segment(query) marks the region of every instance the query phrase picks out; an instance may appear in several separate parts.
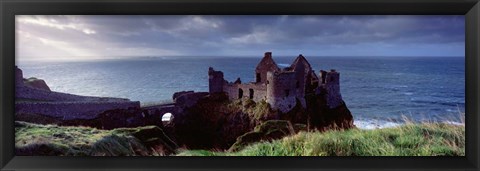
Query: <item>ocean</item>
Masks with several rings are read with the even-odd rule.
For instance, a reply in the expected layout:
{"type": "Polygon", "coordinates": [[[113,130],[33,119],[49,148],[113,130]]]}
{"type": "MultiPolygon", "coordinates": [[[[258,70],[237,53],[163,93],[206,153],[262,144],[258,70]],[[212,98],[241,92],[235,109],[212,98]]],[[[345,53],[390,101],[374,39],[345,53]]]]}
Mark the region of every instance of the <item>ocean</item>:
{"type": "MultiPolygon", "coordinates": [[[[317,75],[320,70],[336,69],[340,74],[341,93],[343,98],[354,117],[356,126],[367,129],[395,126],[403,123],[406,119],[419,122],[426,121],[437,122],[462,123],[462,114],[465,110],[465,57],[310,57],[306,56],[317,75]]],[[[208,66],[223,72],[227,81],[235,81],[239,76],[243,82],[254,81],[254,69],[262,57],[233,57],[144,57],[82,61],[23,61],[16,63],[23,71],[25,78],[33,77],[44,79],[53,91],[92,96],[102,96],[128,98],[146,104],[158,103],[171,101],[174,92],[191,90],[198,91],[208,91],[208,66]]],[[[295,57],[273,57],[281,68],[288,66],[294,61],[295,57]]]]}

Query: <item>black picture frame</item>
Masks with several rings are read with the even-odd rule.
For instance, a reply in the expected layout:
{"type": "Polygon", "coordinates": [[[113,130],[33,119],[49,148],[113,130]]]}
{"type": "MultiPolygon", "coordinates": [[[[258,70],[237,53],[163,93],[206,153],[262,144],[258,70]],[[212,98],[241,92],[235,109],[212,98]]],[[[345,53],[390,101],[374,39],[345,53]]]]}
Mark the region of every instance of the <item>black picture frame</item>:
{"type": "Polygon", "coordinates": [[[479,0],[296,0],[232,0],[228,1],[216,0],[69,0],[1,0],[0,5],[1,15],[0,19],[1,27],[0,36],[1,40],[0,49],[1,54],[0,63],[1,90],[0,101],[0,169],[5,170],[87,170],[188,170],[192,169],[199,170],[317,170],[456,170],[479,170],[479,136],[480,125],[479,116],[480,96],[479,92],[480,54],[480,5],[479,0]],[[14,156],[14,90],[15,42],[15,15],[41,15],[120,15],[135,15],[195,14],[210,15],[245,14],[290,14],[295,15],[311,14],[326,15],[331,14],[354,15],[384,15],[388,14],[417,15],[465,15],[466,31],[465,63],[466,75],[466,91],[465,95],[466,105],[466,157],[460,157],[60,157],[14,156]]]}

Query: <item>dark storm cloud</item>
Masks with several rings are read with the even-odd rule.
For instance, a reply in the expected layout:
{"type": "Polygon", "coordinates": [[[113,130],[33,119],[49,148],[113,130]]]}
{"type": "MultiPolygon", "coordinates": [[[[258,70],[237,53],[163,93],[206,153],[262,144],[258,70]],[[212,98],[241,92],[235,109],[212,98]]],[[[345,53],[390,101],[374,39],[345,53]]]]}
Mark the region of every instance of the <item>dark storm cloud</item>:
{"type": "Polygon", "coordinates": [[[34,54],[30,52],[36,48],[51,46],[52,54],[61,55],[65,52],[75,51],[82,52],[79,56],[97,55],[101,56],[124,55],[154,55],[158,56],[169,55],[253,55],[269,50],[287,54],[310,53],[314,55],[387,55],[395,56],[404,55],[447,55],[464,56],[464,16],[458,16],[22,16],[17,18],[17,34],[21,34],[19,42],[25,42],[19,49],[26,56],[34,54]],[[54,49],[61,49],[58,53],[54,49]]]}
{"type": "Polygon", "coordinates": [[[286,35],[282,37],[291,40],[310,40],[317,43],[330,43],[354,44],[359,43],[382,42],[397,43],[395,42],[410,43],[459,42],[464,42],[464,25],[463,20],[459,17],[442,17],[420,16],[341,16],[311,17],[305,18],[295,16],[289,17],[288,21],[282,23],[282,27],[287,28],[281,31],[286,35]]]}

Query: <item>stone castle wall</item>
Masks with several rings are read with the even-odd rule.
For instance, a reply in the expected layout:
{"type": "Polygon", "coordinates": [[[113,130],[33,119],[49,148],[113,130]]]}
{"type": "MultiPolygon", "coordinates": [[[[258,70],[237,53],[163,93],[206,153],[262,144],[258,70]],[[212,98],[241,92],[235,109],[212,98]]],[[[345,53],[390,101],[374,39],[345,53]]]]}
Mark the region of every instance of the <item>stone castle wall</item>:
{"type": "Polygon", "coordinates": [[[325,83],[324,88],[326,89],[327,95],[327,104],[329,107],[330,108],[335,108],[341,105],[343,102],[340,91],[340,83],[339,85],[340,74],[334,70],[331,70],[331,72],[326,73],[325,83]]]}
{"type": "Polygon", "coordinates": [[[130,101],[132,102],[15,102],[15,109],[16,113],[21,114],[39,114],[43,115],[57,118],[65,120],[82,119],[94,119],[100,114],[106,111],[111,110],[117,109],[140,108],[140,102],[136,101],[136,102],[130,101]]]}
{"type": "Polygon", "coordinates": [[[215,71],[212,67],[210,67],[208,72],[209,78],[209,92],[212,93],[216,93],[223,92],[223,86],[225,83],[223,72],[219,71],[215,71]]]}
{"type": "Polygon", "coordinates": [[[297,64],[294,70],[295,74],[295,79],[290,81],[295,82],[296,85],[295,86],[296,96],[299,101],[300,101],[303,108],[306,108],[305,92],[306,86],[307,75],[311,70],[311,69],[306,67],[304,63],[301,63],[297,64]]]}
{"type": "Polygon", "coordinates": [[[278,109],[284,113],[289,111],[296,106],[297,100],[301,104],[303,108],[306,108],[306,101],[305,97],[307,94],[320,93],[327,94],[326,99],[330,108],[334,108],[340,106],[343,102],[340,92],[339,77],[339,73],[333,70],[331,72],[321,71],[321,80],[315,73],[306,59],[301,54],[296,58],[292,65],[281,70],[272,58],[271,52],[266,52],[264,56],[257,66],[255,72],[255,82],[242,84],[239,78],[234,83],[230,83],[223,79],[223,72],[214,70],[210,67],[208,72],[209,76],[209,93],[225,92],[229,96],[230,100],[242,98],[249,98],[257,102],[265,99],[274,109],[278,109]]]}
{"type": "Polygon", "coordinates": [[[296,81],[291,81],[296,79],[296,72],[287,72],[277,73],[267,72],[267,101],[270,105],[275,107],[284,113],[289,111],[295,107],[296,103],[297,96],[296,85],[296,81]]]}
{"type": "Polygon", "coordinates": [[[264,55],[264,56],[257,66],[255,70],[255,82],[258,82],[265,83],[267,79],[267,72],[278,72],[282,71],[280,69],[275,62],[272,57],[272,53],[270,52],[266,52],[264,55]]]}
{"type": "Polygon", "coordinates": [[[242,92],[242,94],[241,98],[250,99],[251,99],[256,102],[267,99],[266,98],[266,86],[262,83],[253,83],[243,84],[227,83],[229,84],[225,84],[223,88],[225,93],[227,93],[228,96],[230,100],[239,99],[240,97],[240,92],[242,92]],[[252,93],[252,98],[250,98],[250,93],[252,93]]]}

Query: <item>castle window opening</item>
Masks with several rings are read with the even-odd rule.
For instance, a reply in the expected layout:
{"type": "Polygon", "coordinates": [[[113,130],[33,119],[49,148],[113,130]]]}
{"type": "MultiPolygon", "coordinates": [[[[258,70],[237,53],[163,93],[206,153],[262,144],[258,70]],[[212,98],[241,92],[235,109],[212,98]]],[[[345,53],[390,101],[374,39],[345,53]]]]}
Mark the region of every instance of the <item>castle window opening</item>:
{"type": "Polygon", "coordinates": [[[296,81],[296,88],[299,88],[299,81],[296,81]]]}
{"type": "Polygon", "coordinates": [[[239,87],[238,94],[238,99],[241,99],[243,96],[243,90],[240,88],[239,87]]]}
{"type": "Polygon", "coordinates": [[[333,82],[334,81],[334,77],[330,77],[330,81],[333,82]]]}
{"type": "Polygon", "coordinates": [[[288,97],[289,95],[289,89],[286,89],[285,92],[285,97],[288,97]]]}
{"type": "Polygon", "coordinates": [[[257,84],[259,82],[261,82],[261,74],[260,73],[256,73],[256,80],[257,84]]]}
{"type": "Polygon", "coordinates": [[[254,90],[253,89],[249,89],[249,98],[252,99],[253,99],[254,95],[254,90]]]}

